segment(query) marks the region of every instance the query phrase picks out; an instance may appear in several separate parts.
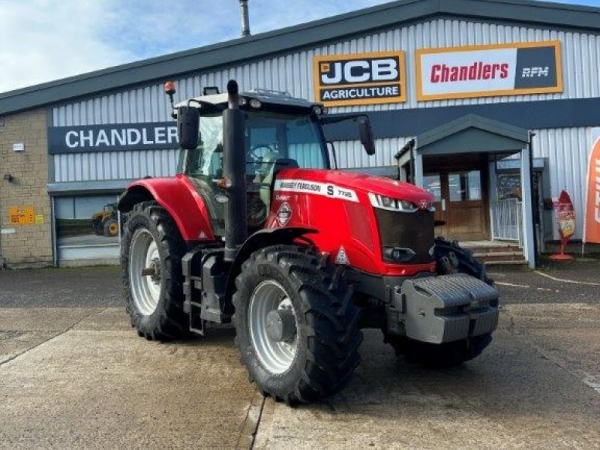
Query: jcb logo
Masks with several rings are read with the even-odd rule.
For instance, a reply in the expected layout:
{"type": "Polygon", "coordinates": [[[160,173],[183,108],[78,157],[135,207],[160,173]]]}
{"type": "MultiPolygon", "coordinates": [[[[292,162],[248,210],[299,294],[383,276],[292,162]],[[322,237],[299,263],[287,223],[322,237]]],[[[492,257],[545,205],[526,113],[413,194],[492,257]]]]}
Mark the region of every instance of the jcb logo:
{"type": "Polygon", "coordinates": [[[341,84],[352,84],[372,82],[395,81],[399,81],[399,60],[396,58],[362,60],[331,62],[321,63],[320,67],[321,75],[321,80],[324,85],[341,84]]]}
{"type": "Polygon", "coordinates": [[[335,106],[363,104],[390,103],[402,102],[406,100],[404,81],[405,64],[403,52],[386,52],[378,53],[331,56],[319,56],[314,59],[315,96],[317,101],[322,102],[327,106],[335,106]]]}

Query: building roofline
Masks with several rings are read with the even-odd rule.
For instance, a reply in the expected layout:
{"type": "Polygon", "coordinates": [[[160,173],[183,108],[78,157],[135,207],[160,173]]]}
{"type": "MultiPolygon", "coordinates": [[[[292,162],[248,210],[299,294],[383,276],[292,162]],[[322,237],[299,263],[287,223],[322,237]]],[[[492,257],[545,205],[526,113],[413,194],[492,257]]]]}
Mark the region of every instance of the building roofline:
{"type": "Polygon", "coordinates": [[[524,146],[528,144],[529,140],[529,133],[527,130],[510,124],[471,113],[422,133],[416,137],[418,151],[420,151],[428,146],[432,144],[469,129],[474,128],[493,134],[514,140],[514,141],[521,142],[524,146]]]}
{"type": "Polygon", "coordinates": [[[268,32],[130,63],[37,85],[0,94],[0,116],[115,90],[201,71],[258,59],[271,55],[322,44],[350,36],[363,35],[377,30],[441,16],[463,17],[470,20],[479,20],[526,23],[535,26],[567,28],[600,32],[600,8],[527,0],[399,0],[361,10],[268,32]]]}

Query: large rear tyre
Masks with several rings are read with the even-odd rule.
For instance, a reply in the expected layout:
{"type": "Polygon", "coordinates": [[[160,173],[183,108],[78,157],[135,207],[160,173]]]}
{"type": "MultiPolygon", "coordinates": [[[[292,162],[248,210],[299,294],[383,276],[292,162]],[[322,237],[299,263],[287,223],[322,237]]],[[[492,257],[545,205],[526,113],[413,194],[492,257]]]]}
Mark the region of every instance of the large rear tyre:
{"type": "Polygon", "coordinates": [[[136,327],[139,335],[151,340],[170,340],[184,336],[189,331],[188,318],[183,310],[184,299],[181,260],[186,251],[186,246],[175,223],[166,211],[155,202],[143,202],[135,206],[126,225],[121,248],[122,277],[127,311],[130,317],[132,326],[136,327]]]}
{"type": "Polygon", "coordinates": [[[243,264],[242,271],[236,280],[237,291],[233,297],[235,312],[233,319],[236,330],[235,342],[241,353],[241,362],[247,367],[251,380],[256,382],[262,393],[291,404],[316,401],[340,391],[351,378],[360,361],[358,349],[363,337],[358,325],[359,309],[352,303],[352,289],[347,285],[341,268],[336,269],[329,264],[327,259],[306,248],[290,245],[264,248],[256,252],[243,264]]]}

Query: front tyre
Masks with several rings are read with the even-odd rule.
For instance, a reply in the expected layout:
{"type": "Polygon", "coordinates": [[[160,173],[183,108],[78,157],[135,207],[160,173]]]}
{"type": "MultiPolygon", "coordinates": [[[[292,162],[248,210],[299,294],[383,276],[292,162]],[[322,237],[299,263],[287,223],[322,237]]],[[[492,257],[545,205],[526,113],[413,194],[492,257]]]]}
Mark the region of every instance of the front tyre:
{"type": "Polygon", "coordinates": [[[241,354],[241,361],[248,369],[251,380],[255,381],[262,393],[291,404],[315,401],[338,392],[349,380],[360,363],[358,348],[363,338],[358,326],[359,311],[352,301],[352,290],[346,283],[341,269],[336,270],[325,258],[306,248],[290,245],[264,248],[252,254],[249,260],[243,264],[242,271],[236,279],[237,292],[233,296],[235,312],[233,319],[236,329],[236,342],[241,354]]]}
{"type": "Polygon", "coordinates": [[[121,260],[124,292],[127,304],[127,309],[132,325],[137,328],[139,334],[150,340],[168,340],[181,337],[188,332],[188,319],[183,310],[184,299],[181,260],[186,251],[186,246],[174,221],[164,209],[155,202],[143,202],[135,206],[127,222],[121,246],[121,260]]]}

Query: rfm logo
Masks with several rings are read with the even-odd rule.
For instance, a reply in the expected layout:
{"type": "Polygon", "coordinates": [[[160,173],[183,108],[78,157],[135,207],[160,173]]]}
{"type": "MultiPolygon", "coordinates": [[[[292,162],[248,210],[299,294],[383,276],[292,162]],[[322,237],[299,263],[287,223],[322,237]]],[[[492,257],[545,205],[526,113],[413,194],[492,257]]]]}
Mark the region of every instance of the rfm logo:
{"type": "Polygon", "coordinates": [[[332,62],[320,62],[321,82],[325,85],[352,84],[371,82],[386,82],[399,80],[399,62],[397,58],[367,58],[332,62]]]}
{"type": "Polygon", "coordinates": [[[549,67],[532,67],[528,68],[523,68],[522,75],[523,78],[542,77],[548,77],[549,75],[549,67]]]}

